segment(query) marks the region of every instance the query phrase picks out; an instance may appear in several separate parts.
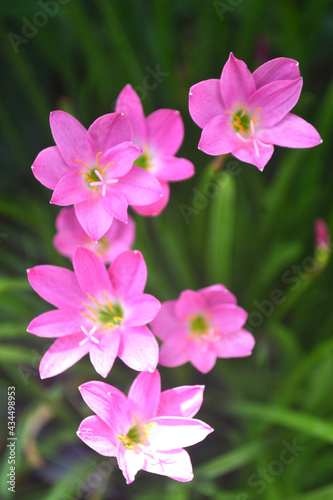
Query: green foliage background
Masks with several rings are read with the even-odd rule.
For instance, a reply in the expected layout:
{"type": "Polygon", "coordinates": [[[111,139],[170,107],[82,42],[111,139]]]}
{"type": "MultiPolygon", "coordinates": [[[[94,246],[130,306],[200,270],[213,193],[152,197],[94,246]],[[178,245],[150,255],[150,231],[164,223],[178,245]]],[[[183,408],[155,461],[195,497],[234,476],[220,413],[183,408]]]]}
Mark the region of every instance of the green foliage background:
{"type": "MultiPolygon", "coordinates": [[[[0,105],[1,139],[0,226],[0,369],[1,423],[0,498],[7,499],[14,495],[8,491],[7,404],[7,386],[16,386],[16,496],[21,500],[186,499],[241,500],[333,500],[333,417],[332,392],[333,369],[332,262],[314,260],[313,222],[316,217],[323,217],[333,230],[333,172],[331,165],[333,122],[333,84],[331,77],[333,42],[333,5],[327,0],[212,0],[101,0],[91,1],[66,0],[56,2],[58,12],[28,36],[22,31],[27,23],[42,24],[42,0],[15,0],[0,3],[1,98],[0,105]],[[143,252],[150,272],[146,290],[162,300],[176,298],[184,288],[194,289],[220,282],[226,284],[249,314],[249,326],[257,341],[252,357],[241,359],[219,359],[212,372],[204,376],[188,364],[173,370],[161,369],[163,388],[197,383],[206,385],[204,405],[197,416],[216,429],[205,441],[189,449],[196,478],[186,485],[140,471],[134,484],[127,486],[113,459],[106,461],[83,444],[74,434],[81,420],[89,413],[76,388],[85,381],[100,379],[86,358],[57,378],[41,381],[38,374],[39,359],[50,343],[26,333],[26,326],[34,316],[50,308],[28,286],[25,275],[26,268],[45,263],[71,267],[68,261],[57,254],[52,245],[58,208],[49,204],[51,192],[37,182],[29,167],[40,150],[53,144],[48,123],[49,112],[57,108],[72,112],[86,127],[98,116],[112,111],[117,95],[127,82],[132,84],[142,98],[146,114],[160,107],[179,109],[185,122],[185,141],[179,153],[194,162],[197,174],[189,181],[173,184],[170,204],[160,217],[153,219],[137,217],[137,240],[135,246],[143,252]],[[226,161],[223,173],[217,172],[214,160],[196,149],[201,132],[188,116],[188,87],[204,79],[218,78],[231,50],[253,70],[267,59],[282,56],[298,59],[305,86],[295,112],[315,125],[325,142],[312,150],[289,150],[278,148],[262,174],[254,166],[226,161]],[[147,76],[153,71],[163,75],[155,80],[147,76]],[[24,37],[17,46],[12,34],[24,37]],[[296,452],[282,452],[296,444],[296,452]]],[[[117,361],[106,381],[126,392],[136,373],[117,361]]]]}

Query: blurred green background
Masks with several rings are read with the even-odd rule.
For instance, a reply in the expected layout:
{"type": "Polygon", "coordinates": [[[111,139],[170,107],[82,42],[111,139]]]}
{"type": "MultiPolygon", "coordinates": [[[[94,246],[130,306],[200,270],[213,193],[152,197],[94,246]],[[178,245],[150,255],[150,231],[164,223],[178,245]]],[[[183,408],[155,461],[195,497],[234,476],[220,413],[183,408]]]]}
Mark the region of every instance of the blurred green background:
{"type": "MultiPolygon", "coordinates": [[[[8,491],[7,386],[16,386],[16,496],[21,500],[186,499],[247,500],[333,500],[333,417],[332,393],[333,367],[332,262],[320,258],[314,247],[313,226],[316,217],[324,217],[333,232],[333,171],[331,167],[333,120],[333,4],[327,0],[216,0],[212,1],[192,0],[94,0],[15,0],[0,2],[1,99],[0,103],[1,149],[0,216],[0,362],[1,429],[0,498],[9,499],[14,494],[8,491]],[[113,111],[118,92],[130,82],[142,99],[146,115],[160,107],[179,109],[185,122],[185,139],[179,154],[194,162],[197,174],[188,181],[171,185],[171,202],[161,216],[153,220],[136,216],[137,236],[135,247],[143,251],[149,271],[147,290],[162,300],[177,298],[181,291],[223,282],[238,298],[239,304],[249,312],[249,327],[257,341],[251,358],[219,360],[210,374],[202,375],[189,364],[175,369],[161,369],[163,389],[179,385],[206,384],[205,399],[198,416],[216,429],[204,442],[188,450],[193,461],[195,477],[191,483],[184,484],[140,471],[134,483],[128,487],[114,460],[99,456],[80,441],[74,433],[83,417],[90,414],[76,388],[85,381],[100,379],[86,357],[62,375],[42,382],[38,374],[39,360],[50,343],[26,333],[26,327],[33,317],[50,308],[27,285],[25,269],[42,263],[71,266],[52,246],[58,207],[49,204],[51,192],[36,181],[29,168],[39,151],[53,144],[48,122],[49,111],[60,108],[72,113],[87,127],[100,115],[113,111]],[[196,149],[201,132],[188,116],[188,87],[204,79],[218,78],[230,52],[244,60],[252,71],[266,60],[281,56],[298,59],[304,82],[303,92],[294,112],[315,125],[325,142],[321,146],[308,150],[277,149],[262,174],[254,166],[227,160],[221,173],[216,171],[214,160],[196,149]]],[[[126,392],[136,374],[118,361],[105,381],[126,392]]]]}

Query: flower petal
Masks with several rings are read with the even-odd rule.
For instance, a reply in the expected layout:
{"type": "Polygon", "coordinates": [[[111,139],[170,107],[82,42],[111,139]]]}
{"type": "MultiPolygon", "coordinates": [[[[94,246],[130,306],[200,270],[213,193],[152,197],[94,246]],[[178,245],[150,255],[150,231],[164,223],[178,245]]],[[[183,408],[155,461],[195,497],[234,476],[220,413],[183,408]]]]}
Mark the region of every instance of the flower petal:
{"type": "Polygon", "coordinates": [[[85,335],[81,332],[78,333],[58,338],[45,353],[41,360],[39,369],[41,378],[43,379],[57,375],[72,366],[85,355],[89,352],[89,343],[79,344],[85,335]]]}
{"type": "Polygon", "coordinates": [[[256,87],[254,79],[246,64],[241,60],[238,59],[231,53],[228,60],[223,69],[221,74],[220,85],[221,92],[226,108],[229,109],[235,104],[239,104],[245,106],[248,99],[255,91],[256,87]]]}
{"type": "Polygon", "coordinates": [[[91,342],[90,345],[90,359],[95,369],[98,374],[105,378],[109,373],[118,354],[119,345],[120,341],[120,335],[119,331],[116,327],[111,333],[104,334],[99,340],[98,344],[91,342]]]}
{"type": "Polygon", "coordinates": [[[129,295],[136,295],[142,293],[145,287],[147,278],[147,269],[146,264],[142,255],[137,249],[133,251],[128,251],[121,254],[114,260],[108,270],[109,277],[116,294],[122,297],[129,295]]]}
{"type": "Polygon", "coordinates": [[[89,135],[93,141],[98,152],[100,151],[105,153],[109,149],[125,141],[131,141],[132,133],[130,124],[127,118],[120,113],[110,113],[99,117],[92,123],[88,130],[89,135]]]}
{"type": "Polygon", "coordinates": [[[42,150],[37,156],[32,166],[32,170],[35,177],[40,182],[45,186],[51,189],[55,189],[57,184],[62,177],[70,172],[70,167],[65,163],[56,146],[53,146],[42,150]]]}
{"type": "Polygon", "coordinates": [[[117,458],[119,467],[122,471],[128,485],[134,481],[136,473],[143,467],[144,463],[144,453],[142,452],[136,453],[135,451],[128,449],[121,445],[118,448],[118,453],[117,458]]]}
{"type": "Polygon", "coordinates": [[[184,137],[184,125],[179,111],[170,109],[158,109],[149,115],[146,120],[147,132],[147,141],[149,149],[152,153],[152,155],[158,157],[168,155],[172,156],[177,152],[181,145],[184,137]]]}
{"type": "Polygon", "coordinates": [[[90,196],[90,190],[85,181],[83,176],[77,172],[71,172],[66,175],[62,177],[56,186],[50,202],[57,205],[64,206],[82,202],[90,196]]]}
{"type": "Polygon", "coordinates": [[[161,383],[159,371],[157,369],[153,372],[141,372],[135,379],[131,386],[128,394],[128,398],[132,413],[134,414],[139,421],[150,417],[155,417],[159,403],[161,392],[161,383]]]}
{"type": "Polygon", "coordinates": [[[178,318],[182,319],[186,319],[190,316],[194,315],[203,314],[205,311],[207,305],[204,298],[201,296],[200,292],[189,290],[184,290],[180,295],[178,300],[175,305],[175,313],[178,318]]]}
{"type": "Polygon", "coordinates": [[[154,319],[160,309],[161,305],[159,301],[151,295],[147,294],[141,294],[128,297],[124,302],[124,308],[125,312],[123,325],[133,327],[138,326],[145,325],[154,319]]]}
{"type": "Polygon", "coordinates": [[[267,84],[277,80],[294,80],[300,77],[299,63],[296,60],[288,58],[281,57],[268,61],[262,65],[253,72],[253,76],[256,84],[257,89],[267,84]]]}
{"type": "Polygon", "coordinates": [[[261,172],[270,159],[274,151],[274,146],[267,144],[263,146],[259,143],[257,143],[257,150],[256,150],[252,141],[243,145],[232,151],[232,154],[241,161],[255,165],[261,172]]]}
{"type": "Polygon", "coordinates": [[[105,210],[99,196],[91,196],[91,197],[75,205],[75,212],[78,219],[85,232],[89,235],[89,237],[95,241],[98,241],[107,231],[109,229],[113,219],[111,215],[105,210]]]}
{"type": "Polygon", "coordinates": [[[158,474],[169,477],[175,480],[183,482],[191,481],[193,478],[193,473],[191,461],[188,454],[185,450],[181,449],[179,450],[174,450],[166,452],[162,451],[158,451],[153,455],[146,454],[145,458],[145,462],[142,469],[148,472],[158,474]]]}
{"type": "Polygon", "coordinates": [[[180,158],[172,156],[162,156],[164,157],[157,158],[153,166],[150,170],[159,180],[168,181],[180,181],[189,178],[194,175],[194,165],[188,160],[184,158],[180,158]]]}
{"type": "Polygon", "coordinates": [[[195,444],[203,440],[207,435],[213,431],[211,427],[205,423],[197,419],[182,417],[158,417],[160,416],[150,419],[158,425],[153,427],[151,434],[149,436],[149,441],[155,449],[166,451],[181,448],[195,444]]]}
{"type": "Polygon", "coordinates": [[[212,343],[205,339],[203,339],[196,341],[192,341],[189,350],[189,359],[190,361],[196,369],[203,373],[208,373],[215,366],[217,355],[215,351],[215,343],[216,342],[212,343]]]}
{"type": "Polygon", "coordinates": [[[164,342],[160,348],[159,358],[159,362],[162,366],[171,367],[179,366],[189,361],[190,358],[189,353],[189,344],[186,336],[186,332],[183,328],[178,330],[174,331],[172,336],[171,336],[164,342]]]}
{"type": "Polygon", "coordinates": [[[231,121],[229,113],[225,113],[215,117],[206,124],[202,132],[198,147],[204,152],[211,155],[218,155],[230,153],[239,145],[239,140],[233,127],[231,121]]]}
{"type": "Polygon", "coordinates": [[[58,309],[46,312],[38,316],[32,320],[27,329],[28,332],[41,337],[49,337],[47,338],[69,335],[80,331],[80,325],[82,322],[82,317],[76,309],[70,310],[68,308],[60,310],[58,309]]]}
{"type": "Polygon", "coordinates": [[[76,277],[81,288],[85,294],[90,293],[97,301],[99,296],[103,296],[103,290],[112,290],[110,280],[106,269],[102,261],[95,253],[84,247],[78,247],[75,252],[73,258],[73,265],[76,277]]]}
{"type": "Polygon", "coordinates": [[[265,142],[281,146],[293,148],[306,148],[315,146],[321,143],[322,139],[316,129],[309,123],[298,116],[291,113],[288,113],[282,120],[271,127],[260,130],[259,138],[265,142]]]}
{"type": "Polygon", "coordinates": [[[106,151],[100,158],[100,162],[102,167],[106,167],[110,163],[112,163],[108,168],[106,172],[106,179],[115,179],[124,175],[130,171],[133,165],[133,163],[142,153],[142,149],[128,141],[117,145],[106,151]]]}
{"type": "Polygon", "coordinates": [[[128,214],[127,216],[128,205],[127,200],[125,196],[118,188],[111,185],[106,190],[105,196],[101,196],[101,203],[104,209],[109,215],[109,216],[119,220],[125,223],[127,222],[128,214]]]}
{"type": "Polygon", "coordinates": [[[240,307],[233,304],[222,304],[213,306],[210,310],[210,321],[213,327],[214,327],[221,332],[228,334],[240,329],[245,323],[247,319],[247,312],[240,307]]]}
{"type": "Polygon", "coordinates": [[[97,415],[93,415],[86,418],[82,421],[77,432],[78,437],[88,446],[101,455],[106,456],[113,457],[117,455],[117,439],[112,429],[97,415]]]}
{"type": "Polygon", "coordinates": [[[212,285],[208,287],[200,289],[199,291],[205,299],[209,307],[220,304],[224,303],[237,304],[237,299],[224,285],[218,284],[212,285]]]}
{"type": "Polygon", "coordinates": [[[126,365],[135,370],[140,371],[154,371],[158,362],[158,344],[154,336],[151,332],[148,327],[144,326],[139,327],[129,327],[123,328],[123,332],[120,346],[118,356],[126,365]]]}
{"type": "Polygon", "coordinates": [[[202,81],[192,86],[189,93],[189,111],[193,120],[199,127],[204,128],[211,119],[220,114],[224,114],[226,110],[220,88],[220,81],[217,79],[210,79],[208,80],[202,81]]]}
{"type": "Polygon", "coordinates": [[[132,87],[128,83],[123,89],[118,96],[115,109],[118,112],[124,113],[131,125],[133,132],[133,142],[139,146],[143,146],[146,141],[146,129],[145,118],[141,102],[137,94],[132,87]]]}
{"type": "Polygon", "coordinates": [[[135,165],[134,165],[129,173],[119,179],[117,186],[127,198],[128,204],[133,205],[147,205],[156,201],[161,197],[161,190],[160,185],[153,175],[149,172],[135,165]]]}
{"type": "Polygon", "coordinates": [[[255,340],[252,334],[244,329],[241,329],[238,331],[230,334],[222,335],[219,341],[215,343],[215,348],[218,356],[223,358],[238,357],[248,356],[250,355],[255,344],[255,340]]]}
{"type": "Polygon", "coordinates": [[[161,308],[157,315],[154,319],[151,324],[153,331],[160,339],[165,340],[172,334],[174,330],[178,329],[183,322],[179,320],[175,313],[175,308],[176,300],[162,302],[161,308]]]}
{"type": "Polygon", "coordinates": [[[46,301],[59,308],[70,309],[80,304],[84,297],[82,291],[79,286],[76,278],[74,272],[61,267],[49,265],[40,265],[27,270],[27,274],[29,282],[33,289],[46,301]]]}
{"type": "Polygon", "coordinates": [[[168,183],[163,181],[158,181],[161,189],[161,197],[156,201],[148,205],[142,206],[132,205],[132,207],[135,211],[141,215],[148,216],[155,216],[159,215],[166,206],[169,200],[170,189],[168,183]]]}
{"type": "Polygon", "coordinates": [[[199,410],[203,401],[203,396],[204,386],[198,385],[193,386],[183,386],[170,389],[162,392],[161,394],[157,412],[157,416],[178,416],[190,418],[194,416],[199,410]]]}

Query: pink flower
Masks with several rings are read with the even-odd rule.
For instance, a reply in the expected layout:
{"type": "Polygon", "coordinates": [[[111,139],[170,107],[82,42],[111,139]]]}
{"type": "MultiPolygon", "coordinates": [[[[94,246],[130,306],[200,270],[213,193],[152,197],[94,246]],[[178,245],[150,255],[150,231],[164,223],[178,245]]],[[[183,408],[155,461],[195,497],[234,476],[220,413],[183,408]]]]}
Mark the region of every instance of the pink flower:
{"type": "Polygon", "coordinates": [[[42,358],[40,365],[40,378],[47,378],[58,374],[70,367],[89,352],[90,359],[97,373],[105,378],[109,372],[117,356],[132,369],[140,371],[144,370],[151,371],[155,369],[158,361],[158,345],[154,336],[146,325],[155,317],[160,307],[159,300],[143,292],[147,276],[146,265],[141,253],[137,251],[128,251],[121,254],[115,259],[107,271],[101,259],[88,249],[80,247],[74,253],[73,262],[74,272],[57,266],[41,265],[28,270],[28,279],[34,290],[44,299],[57,308],[34,318],[28,327],[29,332],[41,337],[58,337],[42,358]]]}
{"type": "Polygon", "coordinates": [[[75,216],[75,210],[71,207],[66,207],[61,210],[57,216],[56,223],[57,232],[54,238],[53,243],[58,252],[72,259],[74,252],[78,246],[83,246],[90,249],[100,257],[104,263],[108,263],[115,259],[121,253],[130,249],[134,242],[135,236],[135,223],[129,216],[126,224],[118,220],[114,220],[110,227],[101,239],[97,242],[91,239],[85,232],[75,216]]]}
{"type": "Polygon", "coordinates": [[[316,246],[318,250],[321,250],[326,251],[330,249],[331,245],[331,243],[329,229],[326,222],[322,219],[318,217],[315,221],[314,229],[315,235],[316,246]]]}
{"type": "Polygon", "coordinates": [[[268,61],[251,74],[244,62],[235,58],[232,53],[223,69],[220,80],[214,79],[203,81],[191,87],[189,97],[189,108],[192,120],[203,129],[198,147],[207,154],[216,155],[231,153],[240,160],[256,165],[262,171],[274,152],[273,144],[293,148],[306,148],[315,146],[323,142],[315,128],[303,119],[289,112],[298,101],[302,86],[298,63],[294,60],[286,58],[279,58],[268,61]]]}
{"type": "Polygon", "coordinates": [[[141,102],[137,94],[130,85],[126,85],[119,95],[116,104],[116,112],[123,112],[130,122],[133,130],[133,143],[143,148],[143,154],[136,160],[135,164],[140,166],[144,170],[148,171],[155,176],[160,185],[163,195],[160,200],[142,205],[133,207],[137,212],[143,215],[157,215],[163,210],[167,203],[169,198],[169,181],[178,181],[186,179],[190,177],[194,174],[194,167],[192,163],[186,159],[180,158],[174,156],[180,147],[184,136],[184,129],[182,119],[179,112],[171,109],[161,109],[157,110],[145,118],[141,102]]]}
{"type": "Polygon", "coordinates": [[[99,240],[109,228],[114,217],[126,223],[128,204],[145,205],[161,198],[161,188],[152,174],[132,164],[142,154],[142,150],[131,142],[131,127],[126,117],[119,113],[111,113],[100,117],[86,130],[74,117],[62,111],[53,111],[50,116],[50,125],[56,145],[42,150],[38,155],[32,167],[35,177],[44,185],[54,191],[50,202],[61,206],[74,205],[76,215],[85,232],[95,241],[99,240]]]}
{"type": "Polygon", "coordinates": [[[140,469],[169,477],[179,481],[190,481],[194,477],[189,455],[183,448],[203,440],[213,429],[202,421],[191,418],[197,413],[202,403],[204,386],[184,386],[161,392],[160,374],[156,369],[153,373],[143,372],[134,380],[127,397],[116,388],[103,382],[94,381],[83,384],[80,388],[83,399],[96,414],[83,420],[78,431],[78,436],[90,447],[101,455],[116,457],[128,484],[132,482],[140,469]]]}
{"type": "Polygon", "coordinates": [[[154,333],[164,341],[160,349],[160,356],[159,363],[164,366],[173,367],[181,365],[189,361],[201,372],[206,373],[212,369],[215,364],[217,358],[241,357],[250,355],[255,343],[253,336],[247,331],[242,328],[247,319],[247,314],[244,309],[236,305],[236,298],[222,285],[214,285],[197,291],[187,290],[182,292],[178,300],[172,300],[163,303],[160,311],[151,324],[154,333]]]}

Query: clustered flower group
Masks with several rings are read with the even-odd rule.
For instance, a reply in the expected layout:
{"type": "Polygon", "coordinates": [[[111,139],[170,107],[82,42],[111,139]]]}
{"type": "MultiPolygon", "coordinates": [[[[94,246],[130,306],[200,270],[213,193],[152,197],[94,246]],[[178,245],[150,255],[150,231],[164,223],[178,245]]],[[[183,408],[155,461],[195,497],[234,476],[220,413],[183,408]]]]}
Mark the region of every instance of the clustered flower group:
{"type": "MultiPolygon", "coordinates": [[[[235,296],[220,283],[196,291],[184,290],[178,299],[160,303],[156,298],[144,292],[147,278],[147,269],[142,253],[132,249],[135,238],[135,224],[127,212],[130,205],[139,215],[156,216],[166,207],[169,199],[169,182],[184,180],[194,175],[194,166],[189,160],[175,156],[183,141],[184,127],[179,111],[160,109],[145,117],[139,97],[129,84],[117,97],[115,112],[100,117],[86,130],[74,117],[63,111],[53,111],[49,119],[56,146],[41,150],[33,165],[33,173],[42,184],[54,191],[50,202],[63,207],[56,220],[55,249],[72,260],[74,270],[50,265],[40,265],[28,270],[28,279],[33,289],[55,308],[32,319],[27,331],[38,336],[56,339],[40,361],[40,377],[45,378],[60,374],[89,353],[90,361],[99,375],[107,377],[117,356],[129,367],[140,372],[132,384],[127,397],[119,389],[100,381],[86,382],[80,388],[83,399],[95,414],[83,420],[78,431],[80,439],[101,455],[116,457],[127,482],[131,483],[140,469],[170,477],[179,481],[190,481],[193,475],[190,457],[183,448],[203,440],[213,429],[202,421],[193,418],[202,404],[204,386],[183,386],[161,392],[161,383],[157,365],[175,367],[190,361],[199,372],[206,373],[214,367],[217,358],[250,356],[255,342],[252,334],[245,329],[247,314],[237,303],[235,296]],[[160,349],[156,337],[163,341],[160,349]]],[[[195,84],[190,91],[189,104],[191,117],[203,130],[199,146],[205,152],[213,155],[229,153],[246,162],[252,163],[262,170],[273,153],[273,144],[295,147],[312,147],[322,140],[310,124],[289,112],[299,99],[302,83],[297,62],[282,57],[268,62],[251,74],[244,63],[231,54],[219,80],[213,79],[195,84]]]]}

